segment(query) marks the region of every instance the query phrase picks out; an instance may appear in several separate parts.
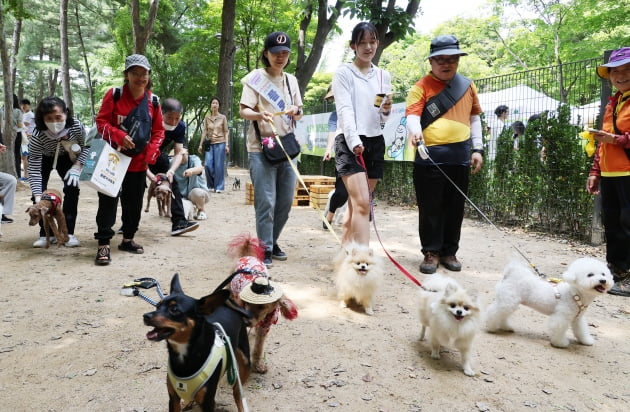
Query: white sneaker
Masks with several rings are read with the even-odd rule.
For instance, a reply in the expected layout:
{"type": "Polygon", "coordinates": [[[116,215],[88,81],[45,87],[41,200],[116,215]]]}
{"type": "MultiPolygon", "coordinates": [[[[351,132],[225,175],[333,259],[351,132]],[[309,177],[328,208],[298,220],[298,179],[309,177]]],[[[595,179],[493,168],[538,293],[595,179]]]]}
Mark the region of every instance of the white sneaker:
{"type": "Polygon", "coordinates": [[[80,246],[81,243],[80,242],[74,235],[70,234],[69,236],[69,240],[64,244],[66,247],[76,247],[80,246]]]}
{"type": "Polygon", "coordinates": [[[223,190],[218,189],[214,191],[216,192],[215,193],[219,194],[224,192],[223,191],[223,190]]]}
{"type": "Polygon", "coordinates": [[[198,220],[207,220],[207,216],[204,211],[200,212],[199,212],[196,218],[198,220]]]}
{"type": "MultiPolygon", "coordinates": [[[[45,248],[46,246],[47,240],[46,242],[46,237],[41,237],[33,243],[33,247],[36,248],[45,248]]],[[[55,237],[51,237],[50,239],[50,243],[52,244],[56,244],[56,239],[55,237]]]]}

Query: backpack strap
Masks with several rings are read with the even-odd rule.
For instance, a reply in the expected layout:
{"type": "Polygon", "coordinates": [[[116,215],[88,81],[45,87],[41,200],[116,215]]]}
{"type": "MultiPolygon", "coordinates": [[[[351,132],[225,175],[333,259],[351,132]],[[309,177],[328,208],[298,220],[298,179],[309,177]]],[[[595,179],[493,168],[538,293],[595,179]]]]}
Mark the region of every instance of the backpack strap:
{"type": "Polygon", "coordinates": [[[421,116],[421,126],[423,130],[448,111],[460,100],[471,85],[471,80],[457,73],[441,92],[427,101],[421,116]]]}
{"type": "Polygon", "coordinates": [[[114,88],[113,89],[113,95],[114,103],[115,103],[119,100],[122,95],[122,88],[120,87],[116,87],[114,88]]]}
{"type": "MultiPolygon", "coordinates": [[[[119,100],[122,95],[122,88],[120,87],[114,87],[113,90],[113,98],[115,103],[119,100]]],[[[151,102],[154,108],[154,109],[159,107],[159,98],[156,94],[152,94],[152,98],[151,102]]]]}

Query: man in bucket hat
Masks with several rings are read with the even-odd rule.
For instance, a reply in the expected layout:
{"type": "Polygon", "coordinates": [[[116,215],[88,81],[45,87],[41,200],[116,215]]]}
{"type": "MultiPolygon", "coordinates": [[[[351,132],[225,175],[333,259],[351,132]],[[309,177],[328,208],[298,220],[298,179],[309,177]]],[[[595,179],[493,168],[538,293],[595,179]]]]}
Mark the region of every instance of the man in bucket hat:
{"type": "Polygon", "coordinates": [[[608,293],[623,296],[630,296],[630,98],[630,47],[624,47],[612,52],[607,63],[597,67],[596,72],[602,78],[608,80],[617,91],[609,100],[603,119],[601,132],[594,133],[594,138],[600,142],[596,152],[586,185],[588,192],[594,194],[601,193],[603,221],[606,239],[606,260],[616,283],[608,293]]]}
{"type": "Polygon", "coordinates": [[[480,115],[482,111],[474,84],[469,79],[457,74],[459,58],[468,54],[460,49],[458,39],[452,35],[441,35],[432,40],[428,58],[432,71],[413,85],[407,98],[406,107],[408,138],[411,144],[418,145],[423,155],[416,155],[413,178],[419,212],[419,233],[424,259],[420,266],[420,271],[427,274],[434,273],[439,264],[452,271],[461,271],[461,263],[456,259],[464,213],[464,199],[455,186],[467,193],[470,169],[475,173],[479,171],[483,162],[483,147],[480,115]]]}

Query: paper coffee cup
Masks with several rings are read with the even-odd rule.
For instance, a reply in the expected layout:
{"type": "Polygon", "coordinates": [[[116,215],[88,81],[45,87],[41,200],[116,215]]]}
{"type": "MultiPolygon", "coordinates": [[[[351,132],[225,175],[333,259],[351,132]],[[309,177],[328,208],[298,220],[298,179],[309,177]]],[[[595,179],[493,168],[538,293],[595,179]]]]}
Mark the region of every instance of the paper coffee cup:
{"type": "Polygon", "coordinates": [[[374,106],[378,108],[380,108],[386,95],[385,93],[379,93],[381,94],[376,94],[374,102],[374,106]]]}

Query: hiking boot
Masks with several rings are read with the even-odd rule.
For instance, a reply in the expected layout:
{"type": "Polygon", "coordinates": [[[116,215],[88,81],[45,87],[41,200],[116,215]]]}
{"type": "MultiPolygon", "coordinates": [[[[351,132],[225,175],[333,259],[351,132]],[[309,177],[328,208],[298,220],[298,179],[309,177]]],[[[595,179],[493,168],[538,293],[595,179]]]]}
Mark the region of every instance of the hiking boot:
{"type": "Polygon", "coordinates": [[[607,292],[610,294],[619,296],[630,297],[630,276],[628,276],[614,283],[613,287],[607,292]]]}
{"type": "Polygon", "coordinates": [[[278,245],[274,245],[273,248],[272,253],[272,257],[277,260],[281,261],[285,261],[289,258],[288,257],[285,252],[282,251],[278,245]]]}
{"type": "Polygon", "coordinates": [[[457,272],[461,271],[462,267],[461,263],[459,262],[455,256],[442,256],[439,260],[440,264],[442,264],[446,269],[457,272]]]}
{"type": "Polygon", "coordinates": [[[177,236],[182,234],[185,233],[196,230],[199,226],[199,223],[197,222],[184,221],[183,223],[177,225],[172,228],[171,236],[177,236]]]}
{"type": "Polygon", "coordinates": [[[269,268],[273,267],[272,258],[272,251],[265,251],[264,259],[263,262],[267,268],[269,268]]]}
{"type": "Polygon", "coordinates": [[[424,255],[424,259],[420,266],[420,272],[426,274],[432,274],[436,272],[438,265],[438,255],[433,252],[426,252],[424,255]]]}

